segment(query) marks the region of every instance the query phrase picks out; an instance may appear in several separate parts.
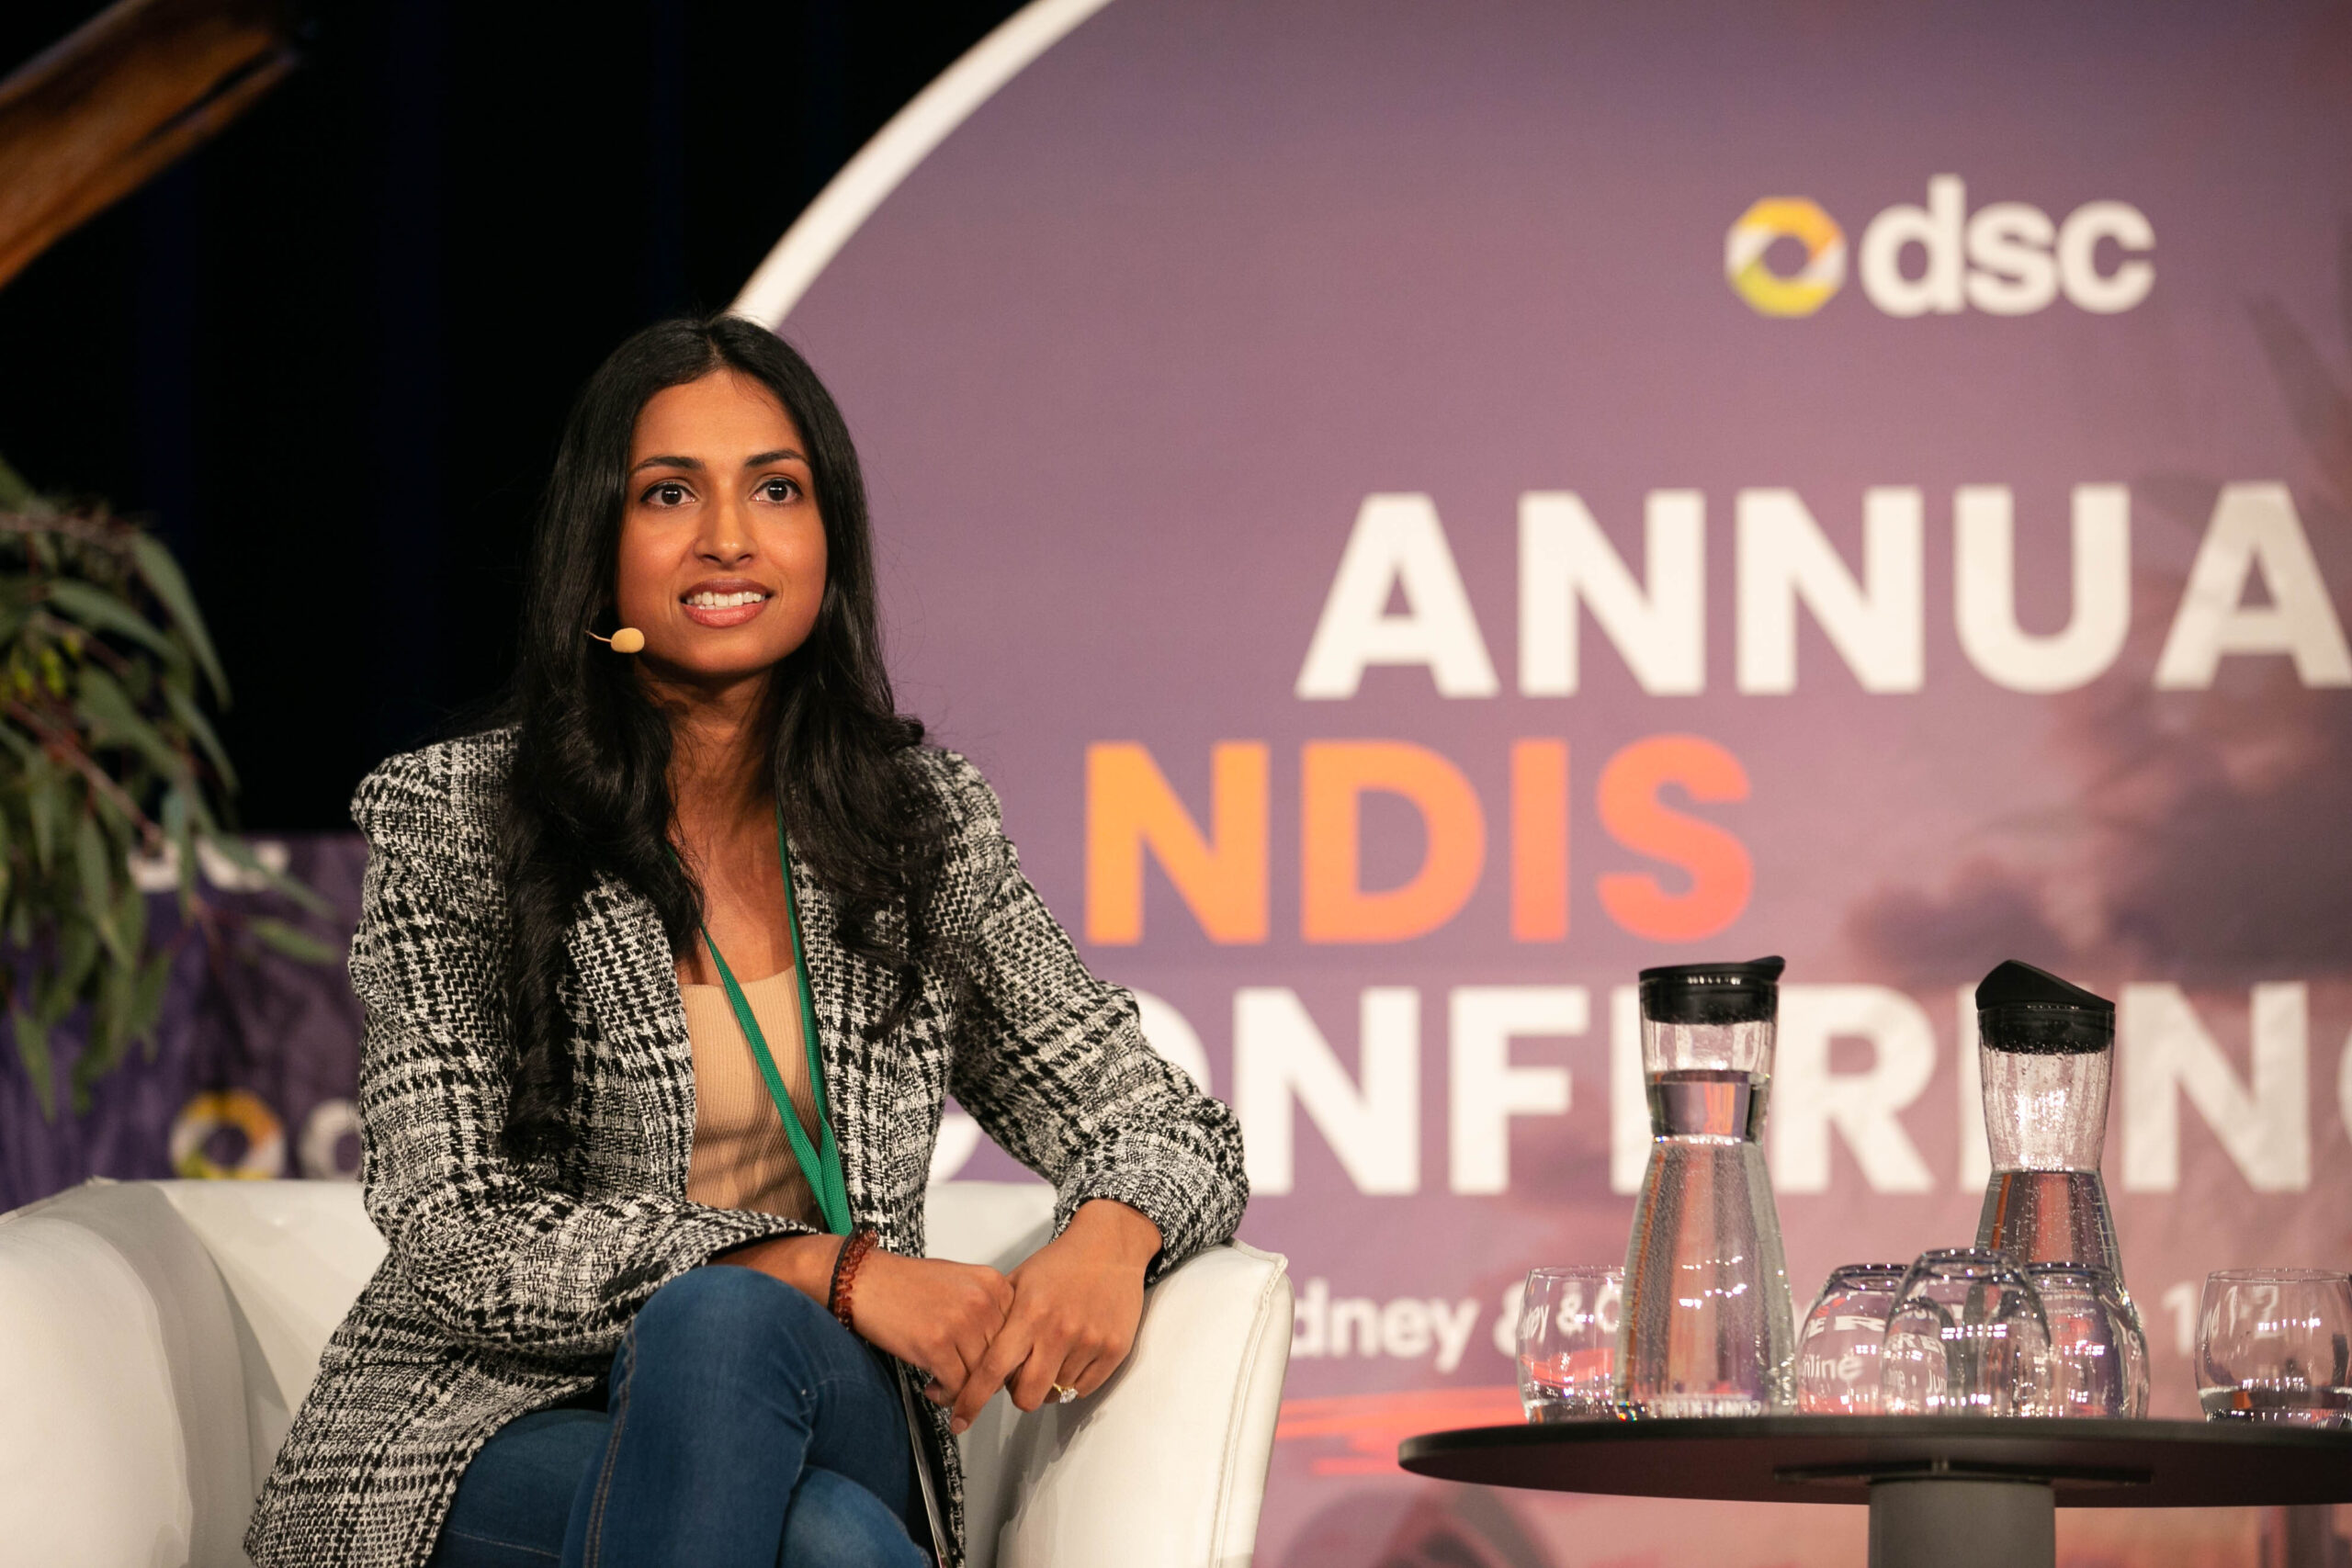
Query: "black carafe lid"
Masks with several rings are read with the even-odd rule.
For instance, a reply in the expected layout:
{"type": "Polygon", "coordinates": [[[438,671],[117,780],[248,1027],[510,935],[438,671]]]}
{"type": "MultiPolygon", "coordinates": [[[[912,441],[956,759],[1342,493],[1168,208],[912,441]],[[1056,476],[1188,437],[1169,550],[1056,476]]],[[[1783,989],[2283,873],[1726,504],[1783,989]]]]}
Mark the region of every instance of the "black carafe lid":
{"type": "Polygon", "coordinates": [[[1999,1048],[2019,1051],[2075,1052],[2104,1049],[2112,1043],[2116,1009],[2112,1002],[2033,965],[2010,959],[1994,968],[1976,989],[1980,1038],[1999,1048]]]}
{"type": "Polygon", "coordinates": [[[1777,1013],[1777,983],[1785,967],[1785,960],[1776,955],[1741,963],[1696,964],[1651,967],[1639,971],[1639,993],[1644,1018],[1658,1023],[1716,1025],[1773,1021],[1777,1013]]]}

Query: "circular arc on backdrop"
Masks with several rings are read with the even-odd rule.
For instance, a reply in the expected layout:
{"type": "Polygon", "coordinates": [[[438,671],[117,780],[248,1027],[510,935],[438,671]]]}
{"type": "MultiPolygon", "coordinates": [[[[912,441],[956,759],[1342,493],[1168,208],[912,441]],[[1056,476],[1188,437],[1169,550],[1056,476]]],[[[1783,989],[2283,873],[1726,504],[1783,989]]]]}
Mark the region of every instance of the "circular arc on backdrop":
{"type": "Polygon", "coordinates": [[[1066,36],[1109,4],[1111,0],[1031,0],[924,88],[842,168],[762,261],[729,310],[775,329],[851,237],[924,158],[1004,85],[1066,36]]]}

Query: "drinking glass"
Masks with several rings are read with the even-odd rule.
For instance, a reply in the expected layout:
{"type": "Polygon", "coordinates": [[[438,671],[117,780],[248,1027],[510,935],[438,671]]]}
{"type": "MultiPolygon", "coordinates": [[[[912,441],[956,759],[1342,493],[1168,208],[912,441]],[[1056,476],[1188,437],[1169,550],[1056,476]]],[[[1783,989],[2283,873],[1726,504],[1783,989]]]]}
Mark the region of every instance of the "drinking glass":
{"type": "Polygon", "coordinates": [[[2044,1403],[2050,1332],[2040,1300],[2030,1284],[2004,1254],[1990,1249],[1961,1248],[1927,1251],[1907,1270],[1888,1323],[1881,1361],[1880,1409],[1883,1414],[2015,1416],[2033,1413],[2044,1403]]]}
{"type": "Polygon", "coordinates": [[[2041,1302],[2050,1337],[2050,1353],[2039,1414],[2056,1416],[2119,1417],[2144,1416],[2147,1397],[2145,1348],[2131,1314],[2120,1300],[2112,1271],[2098,1266],[2060,1262],[2030,1263],[2023,1271],[2041,1302]]]}
{"type": "Polygon", "coordinates": [[[1532,1269],[1523,1291],[1517,1338],[1519,1387],[1523,1409],[1531,1424],[1612,1417],[1618,1414],[1613,1390],[1624,1280],[1623,1269],[1606,1264],[1532,1269]]]}
{"type": "Polygon", "coordinates": [[[2200,1403],[2210,1419],[2234,1419],[2336,1427],[2352,1421],[2352,1281],[2340,1273],[2305,1269],[2221,1270],[2209,1275],[2202,1295],[2197,1356],[2200,1403]]]}
{"type": "Polygon", "coordinates": [[[1878,1413],[1880,1358],[1888,1320],[1907,1269],[1902,1264],[1857,1264],[1837,1269],[1828,1278],[1799,1332],[1796,1357],[1797,1409],[1804,1414],[1867,1415],[1878,1413]]]}

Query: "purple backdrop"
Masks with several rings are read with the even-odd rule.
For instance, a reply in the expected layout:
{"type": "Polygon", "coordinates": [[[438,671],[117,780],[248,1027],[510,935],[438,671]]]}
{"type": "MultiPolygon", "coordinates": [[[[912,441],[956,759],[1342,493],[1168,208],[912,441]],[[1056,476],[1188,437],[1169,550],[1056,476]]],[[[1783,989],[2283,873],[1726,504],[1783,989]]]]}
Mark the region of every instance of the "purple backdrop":
{"type": "MultiPolygon", "coordinates": [[[[1396,1437],[1510,1409],[1500,1303],[1528,1265],[1621,1257],[1631,1201],[1611,1184],[1612,1134],[1614,995],[1645,963],[1785,952],[1792,987],[1770,1143],[1799,1310],[1832,1264],[1968,1239],[1983,1185],[1964,1149],[1957,989],[2010,954],[2060,968],[2126,1004],[2108,1167],[2126,1260],[2154,1342],[2157,1411],[2193,1414],[2182,1292],[2230,1263],[2352,1261],[2346,1215],[2352,694],[2339,620],[2352,595],[2346,278],[2352,37],[2338,8],[2079,7],[1114,0],[1011,79],[899,183],[778,321],[840,393],[868,463],[902,695],[996,782],[1036,884],[1103,972],[1163,1001],[1243,1117],[1259,1188],[1244,1235],[1290,1255],[1303,1305],[1260,1553],[1272,1565],[1418,1560],[1448,1535],[1484,1562],[1846,1562],[1860,1555],[1860,1512],[1467,1496],[1396,1472],[1396,1437]],[[1332,868],[1333,805],[1304,798],[1308,746],[1369,739],[1434,751],[1475,794],[1485,849],[1459,912],[1409,939],[1313,941],[1306,884],[1332,868]],[[1766,315],[1730,281],[1734,221],[1767,197],[1809,200],[1842,237],[1843,285],[1807,315],[1766,315]],[[1090,747],[1147,751],[1221,874],[1147,850],[1140,941],[1123,926],[1136,791],[1090,747]],[[1541,841],[1555,795],[1513,804],[1513,745],[1566,743],[1566,926],[1513,918],[1515,867],[1554,884],[1541,841]],[[1267,922],[1253,935],[1243,845],[1216,837],[1212,756],[1220,741],[1266,748],[1267,922]],[[1735,853],[1656,836],[1662,807],[1728,832],[1753,868],[1740,899],[1735,853]],[[1672,600],[1674,529],[1697,529],[1696,616],[1672,600]],[[1657,739],[1679,735],[1735,761],[1744,793],[1657,739]],[[1594,561],[1587,514],[1626,569],[1614,590],[1594,561]],[[1647,573],[1645,518],[1662,513],[1668,571],[1647,573]],[[1648,875],[1666,904],[1645,916],[1619,879],[1648,875]],[[1498,1075],[1496,1017],[1530,1023],[1498,1075]],[[2002,499],[2014,524],[2015,573],[1997,569],[2002,499]]],[[[2252,1562],[2256,1515],[2069,1517],[2070,1561],[2252,1562]]],[[[1398,795],[1373,794],[1361,817],[1363,888],[1407,884],[1435,834],[1398,795]]],[[[1804,241],[1765,249],[1770,275],[1802,276],[1804,241]]]]}

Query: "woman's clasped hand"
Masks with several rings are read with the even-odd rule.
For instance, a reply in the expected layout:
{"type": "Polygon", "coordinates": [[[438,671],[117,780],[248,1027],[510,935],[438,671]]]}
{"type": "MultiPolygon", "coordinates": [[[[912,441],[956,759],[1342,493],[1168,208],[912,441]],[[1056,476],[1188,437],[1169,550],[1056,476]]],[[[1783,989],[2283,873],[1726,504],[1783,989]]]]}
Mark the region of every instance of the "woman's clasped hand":
{"type": "MultiPolygon", "coordinates": [[[[1092,1393],[1115,1372],[1132,1348],[1143,1309],[1145,1270],[1160,1249],[1160,1232],[1149,1218],[1124,1203],[1098,1199],[1081,1205],[1061,1235],[1006,1274],[986,1266],[904,1258],[876,1248],[862,1263],[850,1301],[853,1327],[879,1348],[931,1373],[926,1396],[953,1412],[952,1429],[960,1435],[1001,1387],[1023,1412],[1034,1412],[1065,1390],[1081,1397],[1092,1393]]],[[[739,1248],[719,1261],[764,1271],[823,1302],[842,1240],[833,1236],[794,1235],[739,1248]]]]}

